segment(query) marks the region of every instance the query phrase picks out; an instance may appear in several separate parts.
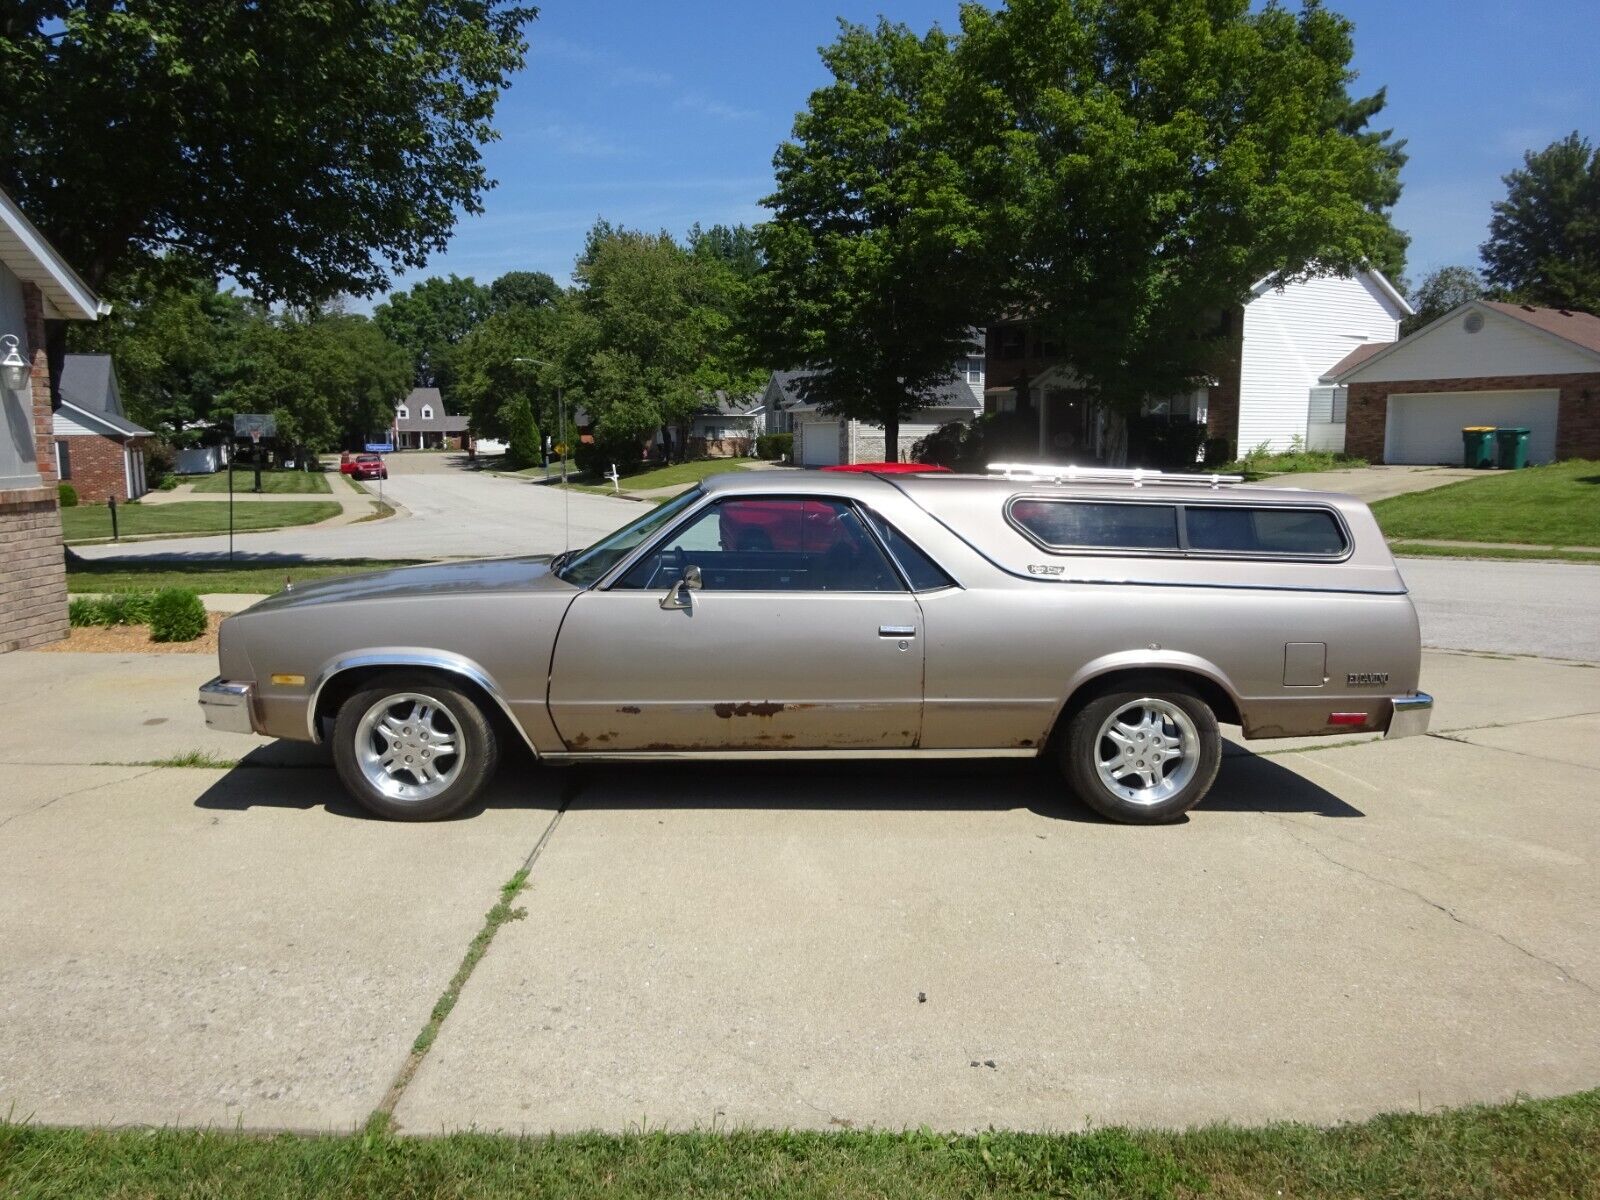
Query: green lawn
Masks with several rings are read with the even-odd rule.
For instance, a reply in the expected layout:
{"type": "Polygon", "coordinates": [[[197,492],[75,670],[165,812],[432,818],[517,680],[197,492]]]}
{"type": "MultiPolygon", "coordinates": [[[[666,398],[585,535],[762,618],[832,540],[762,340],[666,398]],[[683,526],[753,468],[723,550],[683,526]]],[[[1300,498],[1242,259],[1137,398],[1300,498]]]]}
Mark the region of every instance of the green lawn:
{"type": "MultiPolygon", "coordinates": [[[[331,490],[326,476],[322,473],[279,470],[262,470],[262,492],[277,494],[328,494],[331,490]]],[[[197,478],[193,488],[194,493],[228,493],[228,471],[218,473],[197,478]]],[[[254,470],[246,465],[235,468],[233,488],[236,493],[253,491],[254,470]]]]}
{"type": "Polygon", "coordinates": [[[1600,551],[1578,551],[1563,549],[1546,549],[1531,547],[1466,547],[1444,546],[1418,542],[1390,541],[1391,553],[1398,557],[1431,557],[1484,559],[1508,561],[1550,561],[1573,562],[1600,565],[1600,551]]]}
{"type": "Polygon", "coordinates": [[[80,561],[68,567],[67,577],[68,591],[74,593],[100,593],[178,587],[186,587],[202,593],[274,593],[282,588],[286,575],[297,582],[361,573],[415,564],[418,560],[346,560],[266,565],[230,565],[225,562],[206,562],[180,566],[168,561],[80,561]]]}
{"type": "MultiPolygon", "coordinates": [[[[209,534],[229,530],[228,501],[169,502],[161,505],[127,504],[117,506],[120,536],[156,534],[209,534]]],[[[241,532],[315,523],[336,516],[341,510],[340,505],[330,501],[266,501],[234,504],[234,529],[241,532]]],[[[111,537],[110,515],[107,506],[80,506],[61,510],[64,539],[68,544],[111,537]]]]}
{"type": "Polygon", "coordinates": [[[1368,463],[1366,459],[1325,451],[1297,451],[1274,454],[1250,454],[1245,457],[1211,469],[1222,474],[1242,474],[1251,480],[1286,473],[1321,472],[1366,467],[1368,463]]]}
{"type": "Polygon", "coordinates": [[[1600,1091],[1570,1097],[1423,1115],[1397,1115],[1326,1129],[1287,1124],[1254,1129],[1214,1127],[1179,1133],[1103,1128],[1079,1135],[802,1132],[662,1133],[517,1138],[479,1134],[408,1138],[381,1132],[315,1136],[135,1129],[102,1131],[0,1124],[0,1194],[44,1198],[88,1196],[167,1197],[579,1197],[592,1198],[760,1197],[772,1200],[881,1198],[1056,1197],[1156,1200],[1331,1197],[1423,1200],[1600,1196],[1600,1091]]]}
{"type": "Polygon", "coordinates": [[[1600,462],[1575,460],[1517,471],[1486,471],[1482,477],[1380,501],[1371,507],[1388,539],[1437,539],[1564,546],[1600,546],[1600,462]]]}
{"type": "Polygon", "coordinates": [[[625,490],[642,490],[698,482],[712,475],[743,470],[760,460],[753,458],[721,458],[692,461],[655,468],[622,477],[622,485],[625,490]]]}

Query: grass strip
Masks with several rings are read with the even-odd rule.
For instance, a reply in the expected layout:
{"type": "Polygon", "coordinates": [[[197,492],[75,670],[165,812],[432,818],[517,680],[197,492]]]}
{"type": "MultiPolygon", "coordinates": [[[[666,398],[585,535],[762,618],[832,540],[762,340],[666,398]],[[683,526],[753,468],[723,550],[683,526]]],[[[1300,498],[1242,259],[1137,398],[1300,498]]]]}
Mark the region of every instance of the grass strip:
{"type": "Polygon", "coordinates": [[[297,583],[419,564],[422,560],[331,560],[314,562],[232,565],[223,560],[179,564],[169,560],[143,560],[121,559],[93,560],[80,559],[70,564],[67,574],[68,591],[74,593],[106,593],[180,586],[202,593],[271,594],[282,589],[286,576],[297,583]]]}
{"type": "Polygon", "coordinates": [[[1413,1200],[1561,1197],[1600,1198],[1600,1091],[1573,1096],[1415,1115],[1391,1115],[1328,1128],[1286,1123],[1251,1129],[1217,1125],[1179,1133],[1106,1127],[1079,1134],[988,1133],[746,1131],[516,1137],[469,1133],[411,1139],[376,1130],[340,1136],[248,1135],[218,1131],[53,1129],[0,1123],[0,1194],[49,1200],[82,1196],[193,1197],[448,1197],[637,1198],[757,1196],[772,1200],[814,1200],[1077,1197],[1087,1200],[1146,1200],[1404,1197],[1413,1200]]]}
{"type": "MultiPolygon", "coordinates": [[[[118,506],[118,533],[122,536],[226,533],[229,527],[229,502],[208,500],[154,505],[131,503],[118,506]]],[[[341,506],[333,501],[287,500],[234,504],[234,527],[237,533],[309,524],[327,520],[341,513],[341,506]]],[[[64,540],[69,544],[111,537],[111,518],[105,505],[81,505],[61,510],[64,540]]]]}
{"type": "Polygon", "coordinates": [[[1398,557],[1429,557],[1515,561],[1544,561],[1600,564],[1600,553],[1562,549],[1547,549],[1532,547],[1481,547],[1447,546],[1393,540],[1390,544],[1391,552],[1398,557]]]}

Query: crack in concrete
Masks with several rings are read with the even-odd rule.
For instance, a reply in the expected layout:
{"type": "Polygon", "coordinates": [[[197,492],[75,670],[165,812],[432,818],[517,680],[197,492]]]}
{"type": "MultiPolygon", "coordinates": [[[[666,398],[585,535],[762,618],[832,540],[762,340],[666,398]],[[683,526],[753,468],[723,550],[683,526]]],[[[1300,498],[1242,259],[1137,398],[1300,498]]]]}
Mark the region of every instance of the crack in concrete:
{"type": "MultiPolygon", "coordinates": [[[[1545,764],[1557,763],[1586,771],[1595,771],[1600,769],[1592,765],[1563,758],[1553,758],[1549,755],[1533,754],[1523,751],[1476,742],[1463,737],[1456,737],[1447,732],[1431,732],[1426,735],[1432,738],[1488,751],[1499,752],[1529,759],[1545,764]]],[[[1492,726],[1480,728],[1501,728],[1492,726]]]]}
{"type": "MultiPolygon", "coordinates": [[[[394,1113],[413,1079],[438,1037],[482,957],[486,955],[499,928],[487,925],[489,939],[478,952],[475,960],[470,960],[473,952],[470,942],[464,976],[453,976],[431,1011],[423,1031],[434,1025],[432,1034],[420,1050],[414,1045],[391,1082],[378,1106],[368,1118],[368,1129],[397,1130],[394,1113]],[[439,1006],[450,995],[452,987],[456,995],[444,1017],[436,1017],[439,1006]]],[[[564,783],[560,804],[516,874],[522,878],[519,892],[528,888],[534,866],[549,842],[555,829],[581,790],[581,783],[575,778],[564,783]]],[[[474,936],[474,942],[483,934],[481,929],[474,936]]]]}
{"type": "Polygon", "coordinates": [[[54,797],[33,808],[13,814],[0,822],[0,828],[3,828],[14,820],[39,813],[60,801],[104,788],[133,782],[164,768],[151,768],[133,775],[97,784],[89,785],[54,797]]]}
{"type": "Polygon", "coordinates": [[[1545,957],[1499,932],[1474,923],[1462,917],[1449,907],[1434,900],[1415,889],[1339,860],[1294,831],[1295,823],[1278,814],[1256,809],[1258,813],[1275,820],[1293,840],[1335,867],[1386,887],[1402,892],[1443,914],[1453,922],[1475,932],[1491,937],[1524,956],[1558,972],[1565,982],[1574,983],[1592,995],[1600,996],[1600,991],[1559,962],[1545,957]]]}
{"type": "Polygon", "coordinates": [[[1476,726],[1454,727],[1429,731],[1429,736],[1445,737],[1451,734],[1493,729],[1518,728],[1524,726],[1600,715],[1600,710],[1561,714],[1542,718],[1536,718],[1520,721],[1492,722],[1476,726]]]}

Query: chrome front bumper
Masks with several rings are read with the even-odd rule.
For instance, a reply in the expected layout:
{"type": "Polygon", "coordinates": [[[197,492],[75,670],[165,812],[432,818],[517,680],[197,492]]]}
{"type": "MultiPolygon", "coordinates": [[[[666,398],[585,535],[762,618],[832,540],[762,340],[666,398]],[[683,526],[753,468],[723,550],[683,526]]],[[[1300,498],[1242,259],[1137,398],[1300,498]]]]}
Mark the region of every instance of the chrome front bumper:
{"type": "Polygon", "coordinates": [[[1419,692],[1413,696],[1397,697],[1392,700],[1392,714],[1385,737],[1392,738],[1421,735],[1427,733],[1434,701],[1431,695],[1419,692]]]}
{"type": "Polygon", "coordinates": [[[219,676],[203,685],[199,690],[198,699],[208,728],[234,733],[249,734],[257,732],[253,715],[254,683],[226,681],[219,676]]]}

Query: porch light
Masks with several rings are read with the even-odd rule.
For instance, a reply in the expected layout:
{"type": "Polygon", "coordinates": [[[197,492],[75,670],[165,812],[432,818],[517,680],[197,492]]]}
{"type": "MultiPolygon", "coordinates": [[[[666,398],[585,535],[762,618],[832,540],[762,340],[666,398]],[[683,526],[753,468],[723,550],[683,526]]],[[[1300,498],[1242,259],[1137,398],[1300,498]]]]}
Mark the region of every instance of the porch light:
{"type": "Polygon", "coordinates": [[[0,346],[4,347],[5,353],[0,359],[0,382],[5,388],[15,391],[20,391],[28,385],[30,374],[30,365],[20,352],[19,341],[15,335],[7,334],[0,338],[0,346]]]}

